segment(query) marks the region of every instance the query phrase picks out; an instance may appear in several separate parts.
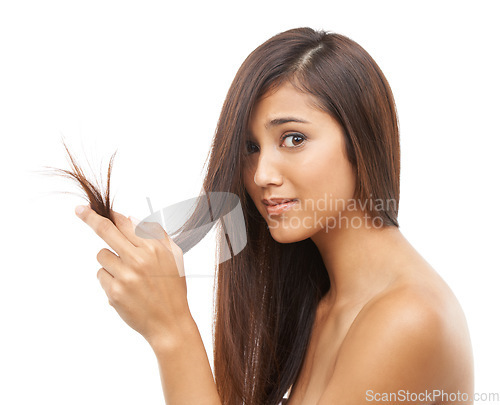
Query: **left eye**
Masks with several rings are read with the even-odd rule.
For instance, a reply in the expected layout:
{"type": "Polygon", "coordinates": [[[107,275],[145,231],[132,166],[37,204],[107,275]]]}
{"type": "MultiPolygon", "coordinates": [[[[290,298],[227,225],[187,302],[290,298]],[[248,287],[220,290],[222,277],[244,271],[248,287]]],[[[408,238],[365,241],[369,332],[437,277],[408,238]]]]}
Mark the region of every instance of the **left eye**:
{"type": "Polygon", "coordinates": [[[301,145],[305,139],[306,138],[302,135],[297,133],[295,134],[290,134],[283,137],[283,142],[287,142],[289,140],[287,147],[297,147],[301,145]],[[298,141],[298,145],[294,143],[298,141]]]}

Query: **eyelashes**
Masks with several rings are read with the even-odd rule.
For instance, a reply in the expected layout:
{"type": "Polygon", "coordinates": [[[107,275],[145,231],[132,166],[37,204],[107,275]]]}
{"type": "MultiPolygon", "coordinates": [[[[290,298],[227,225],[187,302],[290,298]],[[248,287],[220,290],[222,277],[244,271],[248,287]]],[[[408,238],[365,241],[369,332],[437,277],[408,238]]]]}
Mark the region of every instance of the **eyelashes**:
{"type": "MultiPolygon", "coordinates": [[[[305,142],[308,138],[306,136],[300,133],[290,133],[292,134],[287,134],[281,137],[280,142],[280,144],[289,139],[291,140],[291,145],[293,146],[284,146],[287,148],[297,149],[301,147],[305,142]],[[299,140],[300,140],[300,144],[298,145],[294,145],[293,142],[299,140]]],[[[251,141],[247,141],[246,144],[246,155],[250,155],[254,153],[258,150],[258,146],[254,143],[251,141]]]]}

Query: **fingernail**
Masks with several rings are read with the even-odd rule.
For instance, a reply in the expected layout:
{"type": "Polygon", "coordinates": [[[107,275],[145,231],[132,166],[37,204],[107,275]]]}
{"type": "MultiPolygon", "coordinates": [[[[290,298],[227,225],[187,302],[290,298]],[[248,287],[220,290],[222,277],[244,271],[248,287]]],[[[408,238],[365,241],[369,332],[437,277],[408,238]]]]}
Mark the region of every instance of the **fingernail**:
{"type": "Polygon", "coordinates": [[[78,215],[82,214],[85,208],[85,206],[81,205],[80,205],[76,207],[75,210],[76,215],[78,215]]]}

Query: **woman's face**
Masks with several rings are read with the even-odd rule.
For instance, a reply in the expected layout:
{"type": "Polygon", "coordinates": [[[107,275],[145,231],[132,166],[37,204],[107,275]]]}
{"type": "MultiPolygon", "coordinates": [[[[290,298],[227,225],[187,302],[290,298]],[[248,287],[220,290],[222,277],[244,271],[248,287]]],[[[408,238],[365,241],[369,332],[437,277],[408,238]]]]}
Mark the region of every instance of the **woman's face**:
{"type": "Polygon", "coordinates": [[[327,232],[339,225],[339,216],[348,205],[354,193],[355,183],[355,174],[346,156],[342,126],[331,116],[313,105],[314,96],[299,91],[288,81],[276,90],[266,93],[255,105],[250,118],[249,129],[244,168],[244,185],[260,213],[266,220],[273,238],[280,243],[288,243],[300,241],[312,236],[318,232],[327,232]],[[288,205],[288,210],[280,212],[282,205],[276,207],[270,214],[263,199],[283,199],[293,199],[297,202],[288,205]]]}

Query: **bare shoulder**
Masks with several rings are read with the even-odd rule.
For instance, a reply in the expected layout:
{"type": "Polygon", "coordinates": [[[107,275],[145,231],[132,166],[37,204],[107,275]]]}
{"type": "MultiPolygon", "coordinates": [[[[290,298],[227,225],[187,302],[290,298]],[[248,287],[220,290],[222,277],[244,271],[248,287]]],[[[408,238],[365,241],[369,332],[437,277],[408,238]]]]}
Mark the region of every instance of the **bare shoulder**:
{"type": "MultiPolygon", "coordinates": [[[[329,403],[379,403],[375,400],[377,393],[419,393],[437,390],[448,392],[473,392],[473,370],[472,353],[469,334],[464,314],[455,296],[443,280],[436,274],[423,272],[424,276],[411,277],[387,289],[368,302],[362,309],[354,321],[339,351],[332,379],[318,404],[329,403]]],[[[417,403],[447,403],[437,401],[427,402],[421,398],[417,403]]],[[[456,403],[473,403],[465,401],[456,403]]]]}
{"type": "Polygon", "coordinates": [[[392,286],[375,297],[366,304],[360,312],[353,327],[353,336],[361,332],[390,330],[388,331],[402,333],[419,331],[416,337],[425,339],[437,344],[445,338],[452,336],[456,338],[459,333],[468,334],[466,322],[461,306],[453,293],[444,281],[437,274],[433,276],[429,275],[418,278],[414,277],[400,282],[392,286]]]}

